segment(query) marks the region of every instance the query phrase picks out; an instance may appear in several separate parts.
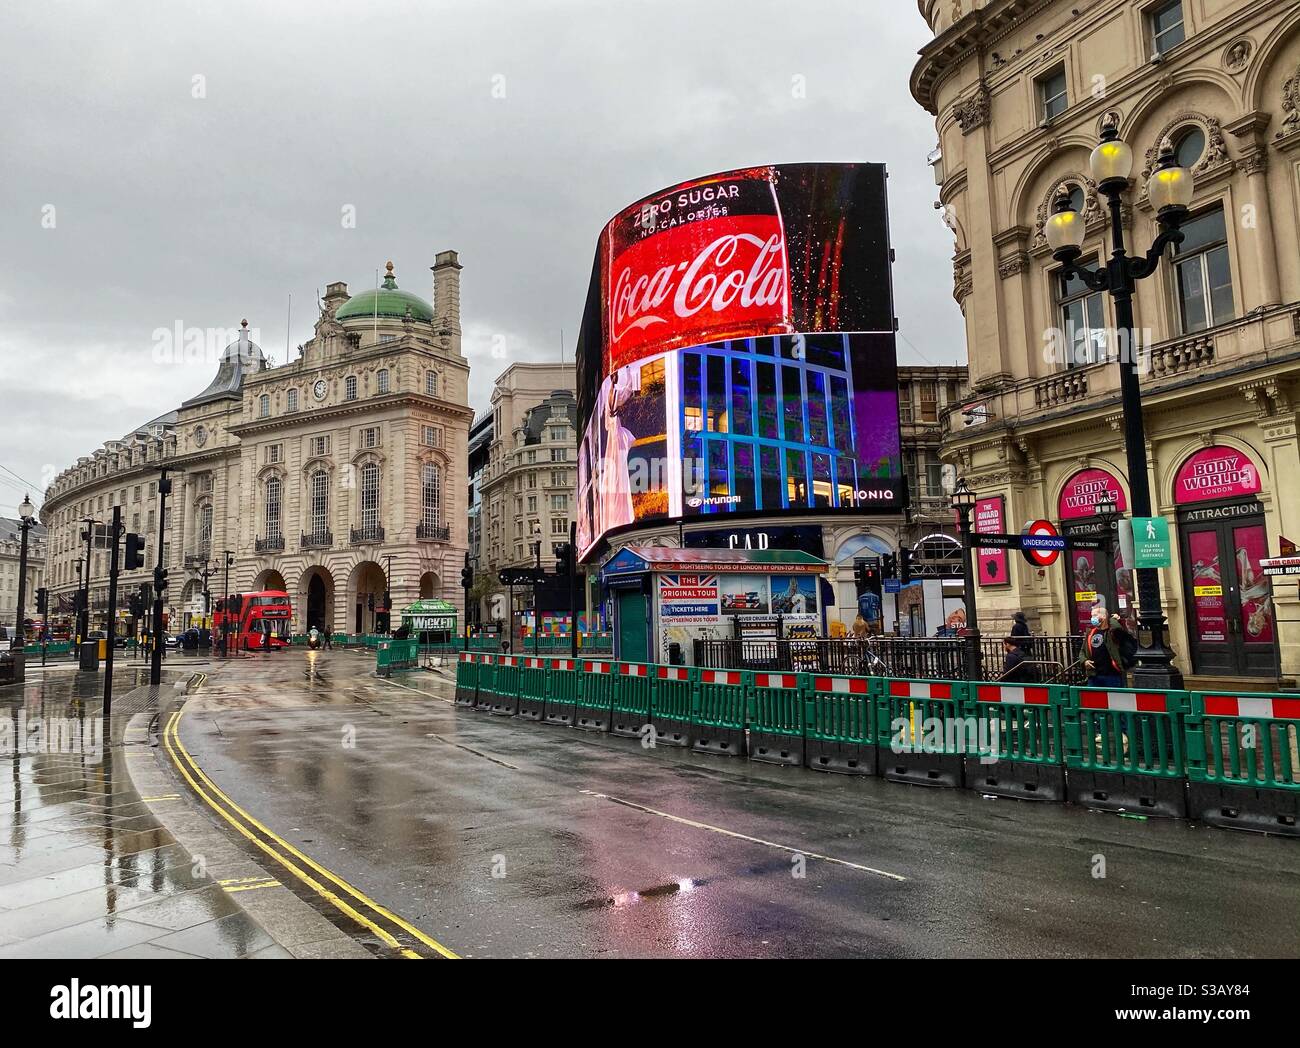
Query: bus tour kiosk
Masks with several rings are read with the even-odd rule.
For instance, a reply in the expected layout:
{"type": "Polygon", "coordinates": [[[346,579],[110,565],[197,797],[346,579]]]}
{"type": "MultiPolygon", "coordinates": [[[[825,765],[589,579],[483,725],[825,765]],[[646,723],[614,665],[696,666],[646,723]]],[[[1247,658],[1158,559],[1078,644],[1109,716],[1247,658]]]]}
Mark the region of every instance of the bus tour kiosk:
{"type": "Polygon", "coordinates": [[[828,570],[827,562],[803,551],[626,546],[614,553],[601,567],[600,580],[613,608],[614,657],[620,661],[691,665],[695,640],[796,638],[810,639],[826,635],[819,581],[828,570]]]}

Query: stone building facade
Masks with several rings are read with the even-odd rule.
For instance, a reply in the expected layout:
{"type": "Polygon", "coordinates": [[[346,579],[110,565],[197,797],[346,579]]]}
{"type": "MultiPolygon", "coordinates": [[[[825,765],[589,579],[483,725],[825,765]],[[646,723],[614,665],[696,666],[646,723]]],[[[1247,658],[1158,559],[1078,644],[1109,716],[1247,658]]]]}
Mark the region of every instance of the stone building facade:
{"type": "MultiPolygon", "coordinates": [[[[328,284],[312,339],[299,347],[298,358],[272,369],[244,326],[225,351],[210,386],[178,408],[83,458],[57,478],[46,494],[41,517],[50,529],[51,587],[60,607],[68,607],[79,582],[74,567],[86,548],[78,539],[84,516],[107,522],[113,505],[122,505],[125,527],[148,538],[148,569],[122,575],[120,605],[128,592],[151,580],[159,523],[163,526],[163,557],[171,572],[166,602],[171,630],[203,618],[203,569],[213,595],[223,593],[225,552],[233,553],[229,592],[286,589],[293,603],[295,632],[315,626],[348,633],[371,632],[386,592],[396,610],[420,597],[437,596],[462,605],[459,571],[467,548],[466,449],[472,413],[468,407],[468,365],[461,351],[460,264],[453,250],[435,257],[432,303],[398,287],[391,262],[383,285],[351,295],[343,282],[328,284]],[[157,479],[162,468],[171,471],[173,486],[164,521],[158,521],[157,479]]],[[[92,608],[104,615],[108,553],[92,550],[92,608]]]]}
{"type": "MultiPolygon", "coordinates": [[[[577,447],[577,410],[574,390],[576,369],[572,363],[519,363],[511,365],[496,379],[491,397],[490,423],[485,422],[479,485],[478,568],[494,578],[501,568],[534,565],[534,545],[540,541],[542,564],[549,571],[553,569],[558,547],[569,541],[569,526],[575,510],[577,447]]],[[[489,597],[488,619],[504,618],[509,611],[489,597]]],[[[520,603],[528,598],[522,591],[516,595],[520,603]]]]}
{"type": "MultiPolygon", "coordinates": [[[[21,521],[16,518],[0,518],[0,625],[17,626],[17,604],[21,557],[21,521]]],[[[44,585],[47,536],[45,527],[36,522],[28,528],[28,539],[24,618],[36,618],[36,593],[38,588],[44,585]]]]}
{"type": "MultiPolygon", "coordinates": [[[[1300,612],[1294,583],[1267,584],[1257,562],[1300,533],[1300,457],[1295,429],[1300,375],[1300,5],[1234,0],[919,0],[919,10],[934,32],[911,76],[914,99],[935,116],[940,146],[933,155],[940,202],[955,237],[953,291],[965,317],[974,414],[946,413],[945,454],[980,497],[998,499],[1010,528],[1039,517],[1086,529],[1092,504],[1105,494],[1128,508],[1114,310],[1108,297],[1062,279],[1043,235],[1043,223],[1057,194],[1070,194],[1088,226],[1083,262],[1107,258],[1105,202],[1090,177],[1088,159],[1104,124],[1113,123],[1136,154],[1134,181],[1122,211],[1129,253],[1145,252],[1157,231],[1146,183],[1164,139],[1195,174],[1196,189],[1184,240],[1138,288],[1134,309],[1145,370],[1142,383],[1153,510],[1174,524],[1173,564],[1160,575],[1173,644],[1183,673],[1260,683],[1300,673],[1300,612]]],[[[1009,575],[979,589],[981,616],[1025,608],[1055,634],[1075,629],[1097,593],[1126,615],[1133,611],[1125,572],[1074,552],[1046,570],[1009,557],[1009,575]]]]}

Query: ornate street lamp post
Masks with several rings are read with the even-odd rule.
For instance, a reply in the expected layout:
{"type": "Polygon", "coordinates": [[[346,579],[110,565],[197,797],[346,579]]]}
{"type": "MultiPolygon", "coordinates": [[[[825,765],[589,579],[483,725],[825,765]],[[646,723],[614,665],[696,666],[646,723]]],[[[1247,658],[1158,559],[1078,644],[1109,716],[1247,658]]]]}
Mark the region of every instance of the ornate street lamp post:
{"type": "Polygon", "coordinates": [[[961,540],[963,574],[966,612],[965,651],[966,679],[971,681],[981,679],[981,642],[975,596],[975,578],[973,549],[971,543],[972,536],[971,517],[978,498],[962,478],[958,480],[951,495],[951,504],[958,515],[961,540]]]}
{"type": "MultiPolygon", "coordinates": [[[[1125,251],[1122,218],[1122,197],[1131,185],[1133,154],[1112,122],[1103,129],[1102,139],[1090,157],[1091,172],[1108,204],[1113,247],[1108,263],[1095,271],[1077,265],[1085,235],[1085,223],[1064,194],[1058,198],[1043,231],[1065,276],[1077,277],[1091,290],[1108,292],[1114,301],[1121,383],[1121,399],[1133,517],[1152,517],[1152,509],[1132,302],[1136,282],[1153,274],[1167,246],[1182,243],[1181,224],[1185,221],[1193,192],[1193,173],[1177,164],[1172,143],[1166,138],[1147,186],[1149,200],[1156,211],[1159,233],[1145,256],[1129,257],[1125,251]]],[[[1172,665],[1174,654],[1166,640],[1167,629],[1157,569],[1145,568],[1136,570],[1139,632],[1138,664],[1132,672],[1135,688],[1182,688],[1182,673],[1172,665]]]]}
{"type": "Polygon", "coordinates": [[[11,650],[21,651],[25,644],[25,630],[24,623],[28,552],[28,533],[34,521],[36,511],[30,500],[29,496],[25,495],[24,500],[19,508],[20,528],[20,550],[16,624],[15,636],[11,644],[11,650]]]}

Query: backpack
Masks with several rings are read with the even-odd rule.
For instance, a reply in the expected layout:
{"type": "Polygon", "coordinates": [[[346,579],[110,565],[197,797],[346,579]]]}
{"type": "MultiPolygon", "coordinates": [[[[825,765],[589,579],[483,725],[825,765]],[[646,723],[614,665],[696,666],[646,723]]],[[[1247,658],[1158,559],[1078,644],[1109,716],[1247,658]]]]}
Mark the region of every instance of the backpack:
{"type": "Polygon", "coordinates": [[[1129,670],[1136,666],[1138,661],[1137,655],[1138,647],[1136,638],[1125,630],[1118,639],[1118,648],[1123,668],[1129,670]]]}

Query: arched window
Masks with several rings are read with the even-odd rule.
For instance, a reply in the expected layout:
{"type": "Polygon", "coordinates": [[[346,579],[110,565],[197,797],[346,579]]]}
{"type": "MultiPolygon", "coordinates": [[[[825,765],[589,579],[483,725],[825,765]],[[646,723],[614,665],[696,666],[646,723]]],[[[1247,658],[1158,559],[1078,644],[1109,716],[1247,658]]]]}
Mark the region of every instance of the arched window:
{"type": "Polygon", "coordinates": [[[345,400],[351,401],[357,399],[357,379],[355,375],[350,375],[345,378],[345,400]]]}
{"type": "Polygon", "coordinates": [[[377,527],[379,522],[380,469],[376,463],[371,462],[364,465],[361,470],[361,496],[360,505],[361,509],[360,524],[363,529],[368,531],[377,527]]]}
{"type": "Polygon", "coordinates": [[[292,388],[287,391],[286,398],[286,411],[291,413],[298,411],[298,389],[292,388]]]}
{"type": "Polygon", "coordinates": [[[425,529],[429,530],[439,527],[441,520],[441,479],[439,466],[434,463],[425,463],[422,472],[422,523],[425,529]]]}
{"type": "Polygon", "coordinates": [[[280,478],[272,476],[266,481],[265,488],[264,513],[264,534],[267,539],[274,539],[279,537],[281,533],[282,485],[280,478]]]}
{"type": "Polygon", "coordinates": [[[426,394],[430,396],[437,396],[437,374],[431,370],[426,373],[426,394]]]}
{"type": "Polygon", "coordinates": [[[313,537],[323,536],[328,530],[329,475],[325,469],[316,470],[311,476],[310,489],[310,530],[313,537]]]}
{"type": "Polygon", "coordinates": [[[259,415],[266,418],[270,413],[270,398],[268,394],[264,394],[259,397],[259,415]]]}
{"type": "Polygon", "coordinates": [[[389,373],[388,369],[380,369],[377,373],[376,379],[377,389],[377,394],[387,394],[389,391],[389,373]]]}

